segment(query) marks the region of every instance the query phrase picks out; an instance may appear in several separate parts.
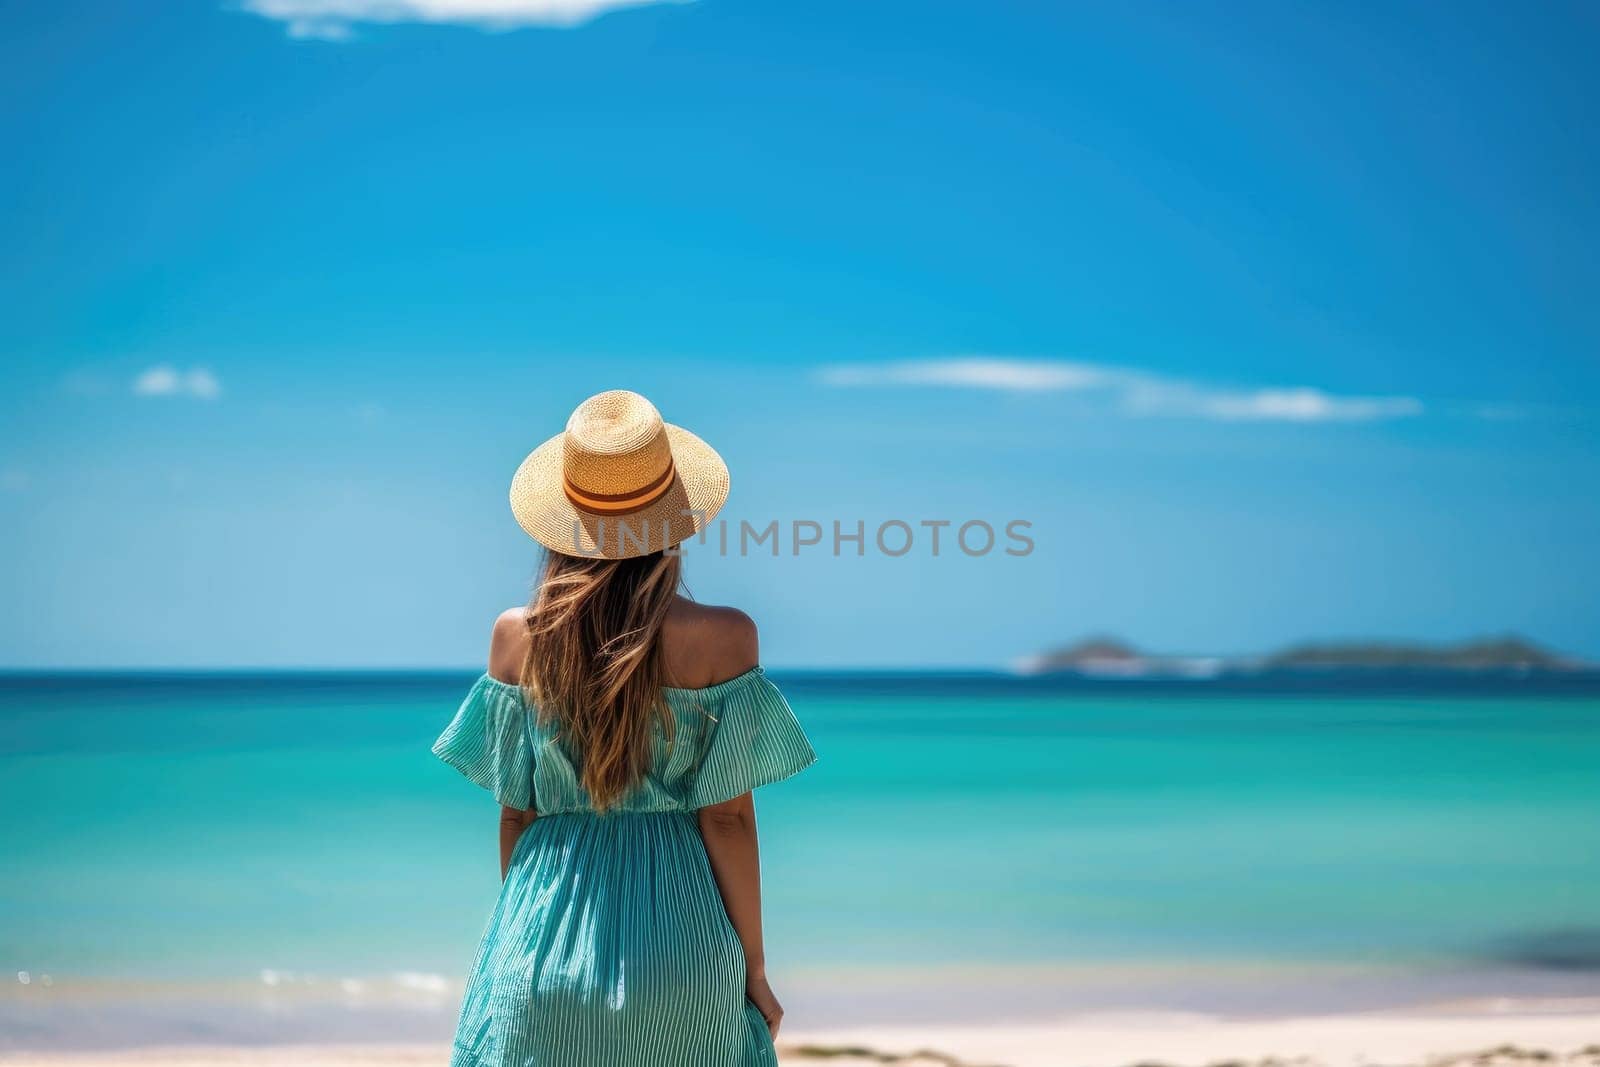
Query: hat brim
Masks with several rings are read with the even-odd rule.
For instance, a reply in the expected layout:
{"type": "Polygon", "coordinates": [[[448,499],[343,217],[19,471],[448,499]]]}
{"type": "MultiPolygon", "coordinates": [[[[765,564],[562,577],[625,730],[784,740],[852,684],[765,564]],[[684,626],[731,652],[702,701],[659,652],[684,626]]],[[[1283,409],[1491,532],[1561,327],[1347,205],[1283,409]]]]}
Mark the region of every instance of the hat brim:
{"type": "Polygon", "coordinates": [[[712,447],[689,431],[671,424],[664,424],[676,474],[664,495],[645,507],[625,515],[603,515],[578,508],[565,493],[563,477],[563,434],[558,434],[531,452],[520,465],[510,486],[510,507],[523,531],[548,549],[568,555],[616,559],[631,558],[663,550],[696,534],[711,522],[726,500],[730,485],[727,465],[712,447]]]}

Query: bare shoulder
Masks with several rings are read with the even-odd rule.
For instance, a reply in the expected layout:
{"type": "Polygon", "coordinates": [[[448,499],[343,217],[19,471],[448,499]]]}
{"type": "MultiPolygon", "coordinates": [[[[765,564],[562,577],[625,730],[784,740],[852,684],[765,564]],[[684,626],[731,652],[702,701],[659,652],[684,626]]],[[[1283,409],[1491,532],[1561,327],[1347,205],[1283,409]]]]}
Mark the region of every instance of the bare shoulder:
{"type": "Polygon", "coordinates": [[[755,622],[743,611],[730,607],[698,604],[681,598],[675,602],[664,623],[662,637],[668,670],[675,684],[687,688],[700,688],[720,683],[748,672],[759,664],[759,635],[755,622]]]}
{"type": "Polygon", "coordinates": [[[494,623],[488,660],[488,673],[497,680],[511,684],[518,684],[530,644],[526,607],[516,607],[502,612],[494,623]]]}
{"type": "Polygon", "coordinates": [[[748,614],[736,608],[724,606],[707,606],[705,610],[707,617],[707,628],[715,643],[724,653],[719,660],[731,676],[746,672],[759,664],[759,633],[755,622],[748,614]]]}

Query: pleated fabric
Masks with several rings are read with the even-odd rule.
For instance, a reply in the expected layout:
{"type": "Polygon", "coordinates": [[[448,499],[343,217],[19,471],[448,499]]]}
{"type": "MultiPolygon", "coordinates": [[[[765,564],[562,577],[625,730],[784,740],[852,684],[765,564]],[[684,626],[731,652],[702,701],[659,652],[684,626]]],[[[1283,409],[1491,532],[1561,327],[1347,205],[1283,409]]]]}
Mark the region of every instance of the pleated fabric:
{"type": "Polygon", "coordinates": [[[516,687],[501,683],[485,674],[475,683],[451,722],[433,744],[432,751],[472,781],[489,790],[502,805],[528,810],[531,805],[532,771],[532,724],[516,687]]]}
{"type": "Polygon", "coordinates": [[[777,1062],[764,1020],[744,997],[744,955],[715,886],[694,811],[790,776],[815,762],[815,754],[783,696],[759,667],[716,687],[664,690],[677,729],[672,745],[659,738],[652,771],[616,809],[597,815],[579,784],[576,766],[550,726],[541,726],[519,689],[485,676],[475,684],[432,750],[506,805],[539,811],[517,847],[467,982],[450,1064],[455,1067],[767,1067],[777,1062]]]}

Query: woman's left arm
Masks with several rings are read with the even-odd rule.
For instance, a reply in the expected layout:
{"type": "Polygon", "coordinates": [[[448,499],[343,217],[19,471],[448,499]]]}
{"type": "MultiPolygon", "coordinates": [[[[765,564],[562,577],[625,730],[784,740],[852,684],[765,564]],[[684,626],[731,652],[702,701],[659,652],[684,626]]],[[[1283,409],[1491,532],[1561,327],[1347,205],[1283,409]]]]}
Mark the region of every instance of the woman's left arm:
{"type": "MultiPolygon", "coordinates": [[[[488,667],[490,676],[507,685],[518,685],[528,646],[527,608],[508,609],[497,618],[492,633],[488,667]]],[[[500,875],[505,879],[514,850],[521,836],[537,815],[536,810],[502,806],[499,824],[500,875]]]]}
{"type": "Polygon", "coordinates": [[[512,855],[522,834],[533,821],[536,816],[535,811],[502,806],[499,825],[500,865],[502,880],[506,877],[512,855]]]}

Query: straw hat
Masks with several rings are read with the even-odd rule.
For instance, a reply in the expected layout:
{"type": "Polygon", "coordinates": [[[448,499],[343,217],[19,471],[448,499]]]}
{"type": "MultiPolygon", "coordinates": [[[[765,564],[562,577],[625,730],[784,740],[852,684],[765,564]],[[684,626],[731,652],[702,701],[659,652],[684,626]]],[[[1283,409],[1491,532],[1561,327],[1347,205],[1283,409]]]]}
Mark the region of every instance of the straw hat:
{"type": "Polygon", "coordinates": [[[689,431],[664,422],[656,408],[645,397],[627,390],[612,390],[588,398],[572,413],[565,430],[530,453],[518,468],[510,488],[511,509],[522,528],[544,546],[560,553],[617,559],[641,556],[677,544],[701,530],[723,505],[730,487],[727,466],[714,449],[689,431]]]}

